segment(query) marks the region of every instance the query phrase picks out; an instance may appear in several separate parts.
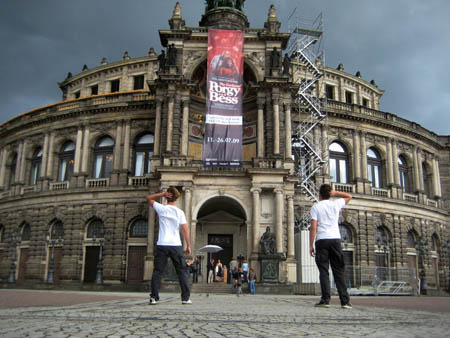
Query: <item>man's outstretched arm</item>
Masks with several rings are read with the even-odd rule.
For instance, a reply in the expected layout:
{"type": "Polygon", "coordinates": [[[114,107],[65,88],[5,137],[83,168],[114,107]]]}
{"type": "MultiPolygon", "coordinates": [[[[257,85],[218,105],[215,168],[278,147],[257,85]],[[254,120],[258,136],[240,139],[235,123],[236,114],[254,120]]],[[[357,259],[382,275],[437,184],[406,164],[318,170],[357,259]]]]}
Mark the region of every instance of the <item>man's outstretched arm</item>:
{"type": "Polygon", "coordinates": [[[349,194],[344,192],[341,192],[333,190],[330,192],[330,196],[333,197],[344,198],[345,202],[345,204],[348,204],[351,199],[352,199],[352,195],[349,194]]]}

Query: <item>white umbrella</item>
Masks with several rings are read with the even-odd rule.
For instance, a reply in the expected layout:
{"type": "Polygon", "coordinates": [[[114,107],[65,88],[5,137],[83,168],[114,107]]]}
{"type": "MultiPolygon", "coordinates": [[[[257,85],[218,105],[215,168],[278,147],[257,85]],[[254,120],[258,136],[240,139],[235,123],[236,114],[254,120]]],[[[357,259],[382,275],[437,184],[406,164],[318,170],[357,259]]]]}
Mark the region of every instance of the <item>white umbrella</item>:
{"type": "Polygon", "coordinates": [[[207,245],[199,249],[200,252],[205,252],[214,253],[223,250],[223,248],[219,246],[215,245],[207,245]]]}

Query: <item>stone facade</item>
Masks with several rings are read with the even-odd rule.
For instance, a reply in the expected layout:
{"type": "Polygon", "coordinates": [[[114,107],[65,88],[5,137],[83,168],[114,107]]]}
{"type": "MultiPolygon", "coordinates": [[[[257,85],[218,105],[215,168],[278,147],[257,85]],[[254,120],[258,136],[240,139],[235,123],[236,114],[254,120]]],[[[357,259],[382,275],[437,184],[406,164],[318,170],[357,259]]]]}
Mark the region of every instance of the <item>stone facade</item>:
{"type": "MultiPolygon", "coordinates": [[[[291,138],[294,127],[304,118],[295,102],[296,84],[308,70],[294,59],[289,77],[278,69],[271,69],[270,56],[274,46],[280,51],[286,49],[290,34],[280,32],[275,8],[270,8],[265,28],[250,28],[245,14],[233,8],[214,8],[203,15],[200,28],[186,27],[177,3],[170,22],[170,29],[159,31],[163,47],[173,45],[177,50],[175,64],[161,69],[158,57],[151,49],[146,57],[130,58],[126,52],[122,61],[110,63],[103,59],[100,66],[66,78],[59,85],[64,95],[61,102],[27,112],[3,124],[0,130],[0,279],[6,281],[13,274],[18,281],[46,281],[51,269],[60,282],[93,282],[99,259],[103,264],[103,281],[116,284],[139,283],[150,279],[153,266],[153,252],[158,230],[157,221],[145,198],[148,193],[166,189],[172,184],[184,191],[178,205],[186,211],[194,252],[214,240],[230,239],[229,255],[242,256],[260,274],[260,253],[259,240],[268,226],[275,233],[280,283],[302,283],[297,274],[297,265],[304,265],[304,259],[296,254],[295,221],[312,204],[297,188],[291,138]],[[245,70],[243,167],[234,169],[204,167],[201,160],[205,109],[205,80],[209,25],[219,25],[221,16],[227,18],[231,28],[245,30],[245,70]],[[74,172],[67,178],[62,176],[70,162],[74,172]],[[55,234],[56,224],[63,224],[63,237],[55,234]],[[11,241],[13,232],[21,233],[21,241],[11,241]],[[150,137],[152,141],[140,143],[142,137],[150,137]],[[140,162],[143,152],[150,157],[140,162]],[[101,224],[97,233],[92,224],[101,224]],[[74,149],[64,151],[70,143],[74,149]]],[[[335,189],[350,192],[355,196],[343,213],[341,222],[352,235],[345,247],[354,266],[377,267],[381,247],[377,240],[377,229],[384,228],[391,241],[388,266],[422,268],[427,279],[427,288],[436,289],[448,287],[448,264],[450,167],[448,138],[438,136],[415,123],[379,110],[379,100],[383,93],[374,83],[346,73],[341,64],[337,69],[322,67],[326,74],[322,85],[314,89],[319,97],[328,96],[327,121],[314,131],[314,139],[321,145],[323,157],[329,161],[316,176],[316,184],[333,183],[335,189]],[[336,142],[343,148],[347,178],[338,180],[331,173],[333,155],[328,148],[336,142]],[[369,148],[379,154],[379,184],[375,187],[368,173],[373,166],[367,156],[369,148]],[[410,246],[411,235],[416,242],[421,238],[428,242],[421,257],[416,246],[410,246]],[[397,159],[401,156],[406,161],[403,175],[397,159]]],[[[206,255],[201,268],[206,271],[206,255]]]]}

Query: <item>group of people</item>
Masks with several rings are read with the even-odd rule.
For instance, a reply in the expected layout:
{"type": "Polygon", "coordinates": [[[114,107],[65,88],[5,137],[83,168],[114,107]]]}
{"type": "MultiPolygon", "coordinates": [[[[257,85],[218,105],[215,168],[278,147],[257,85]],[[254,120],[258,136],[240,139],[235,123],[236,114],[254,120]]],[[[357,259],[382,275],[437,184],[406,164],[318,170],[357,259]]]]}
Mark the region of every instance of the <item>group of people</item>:
{"type": "MultiPolygon", "coordinates": [[[[321,307],[329,307],[331,294],[328,269],[331,265],[342,308],[347,309],[352,308],[344,279],[345,266],[341,244],[341,238],[338,225],[340,211],[353,198],[350,194],[333,190],[329,184],[323,184],[319,191],[319,201],[311,208],[310,249],[310,255],[315,258],[318,267],[322,295],[320,301],[314,306],[321,307]],[[331,201],[330,197],[337,197],[331,201]]],[[[155,253],[154,267],[151,284],[150,304],[155,305],[159,300],[159,290],[161,286],[161,278],[167,264],[168,257],[170,257],[173,263],[180,282],[182,304],[192,304],[186,263],[179,234],[182,233],[186,243],[186,255],[191,256],[191,247],[189,230],[184,212],[174,205],[181,193],[174,187],[169,187],[168,191],[148,195],[147,200],[159,217],[159,233],[155,253]],[[160,203],[155,199],[165,197],[167,201],[167,206],[160,203]]],[[[252,268],[248,269],[247,261],[240,265],[234,257],[230,263],[230,271],[233,281],[233,291],[236,287],[238,296],[242,293],[242,284],[248,281],[250,293],[254,294],[256,277],[252,268]]],[[[213,282],[214,277],[223,278],[224,268],[219,259],[216,265],[212,258],[208,265],[208,282],[213,282]]]]}

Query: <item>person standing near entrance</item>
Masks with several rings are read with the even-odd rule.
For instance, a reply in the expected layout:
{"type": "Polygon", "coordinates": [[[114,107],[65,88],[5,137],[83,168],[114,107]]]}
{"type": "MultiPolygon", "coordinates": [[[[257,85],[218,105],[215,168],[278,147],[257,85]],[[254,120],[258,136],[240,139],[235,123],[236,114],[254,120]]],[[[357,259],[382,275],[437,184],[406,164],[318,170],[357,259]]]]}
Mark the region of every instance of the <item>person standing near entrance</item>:
{"type": "Polygon", "coordinates": [[[208,262],[207,267],[208,274],[207,275],[207,283],[211,284],[212,282],[213,284],[214,279],[215,263],[214,259],[210,258],[212,259],[208,262]]]}
{"type": "Polygon", "coordinates": [[[185,215],[183,211],[174,205],[180,195],[179,191],[174,187],[169,187],[166,192],[151,194],[147,196],[148,203],[152,206],[159,217],[159,232],[155,255],[154,267],[151,284],[150,305],[156,305],[159,300],[159,290],[161,286],[161,279],[167,264],[168,257],[170,257],[174,266],[180,283],[182,304],[192,304],[190,296],[189,278],[187,272],[187,264],[183,253],[180,233],[180,229],[186,242],[186,255],[191,256],[191,249],[190,236],[185,215]],[[164,205],[157,202],[154,200],[161,197],[166,197],[168,204],[164,205]]]}
{"type": "Polygon", "coordinates": [[[351,200],[352,196],[347,193],[334,191],[331,186],[327,184],[323,184],[320,188],[319,193],[319,202],[314,205],[311,209],[310,248],[310,255],[314,257],[320,273],[321,299],[315,306],[318,307],[329,307],[329,304],[331,295],[330,291],[329,268],[330,264],[332,270],[339,296],[342,308],[348,309],[352,307],[344,278],[345,265],[341,245],[341,239],[338,222],[340,210],[351,200]],[[339,199],[330,200],[330,197],[336,197],[339,199]]]}

